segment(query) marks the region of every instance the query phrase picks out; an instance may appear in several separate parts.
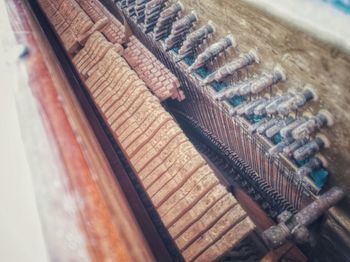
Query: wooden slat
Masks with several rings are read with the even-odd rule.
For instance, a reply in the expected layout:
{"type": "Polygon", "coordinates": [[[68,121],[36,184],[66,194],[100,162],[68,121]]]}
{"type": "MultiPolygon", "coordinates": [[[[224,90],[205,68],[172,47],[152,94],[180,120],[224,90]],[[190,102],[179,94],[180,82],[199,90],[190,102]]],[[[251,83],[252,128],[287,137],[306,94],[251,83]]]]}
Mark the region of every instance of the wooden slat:
{"type": "MultiPolygon", "coordinates": [[[[107,69],[103,67],[103,61],[108,59],[103,57],[86,82],[89,90],[93,90],[92,95],[97,106],[104,115],[107,122],[117,141],[123,149],[140,181],[153,203],[164,224],[169,226],[169,232],[175,239],[186,260],[190,260],[199,256],[223,237],[228,234],[233,226],[241,220],[245,220],[246,231],[238,230],[236,236],[237,240],[241,239],[254,229],[254,226],[232,195],[219,185],[219,181],[210,167],[188,140],[172,118],[159,104],[130,68],[113,54],[118,65],[113,69],[114,73],[103,76],[107,69]],[[96,78],[105,78],[104,83],[95,88],[96,78]],[[200,234],[210,234],[198,244],[200,234]],[[216,227],[224,229],[215,233],[216,227]],[[172,228],[171,225],[177,225],[177,229],[172,228]],[[108,104],[108,110],[102,108],[108,104]]],[[[219,256],[228,250],[225,245],[214,255],[219,256]]],[[[210,254],[214,256],[210,249],[210,254]]]]}
{"type": "MultiPolygon", "coordinates": [[[[210,167],[189,141],[171,116],[164,110],[159,101],[147,88],[139,77],[148,74],[151,66],[146,66],[146,61],[140,64],[137,75],[120,55],[98,32],[89,38],[84,48],[73,57],[77,70],[85,81],[87,89],[104,118],[115,138],[134,170],[164,224],[171,226],[184,217],[191,221],[184,222],[182,227],[172,236],[187,261],[191,261],[196,258],[233,230],[232,228],[242,220],[246,221],[245,232],[238,230],[235,236],[237,241],[243,238],[255,228],[233,196],[224,189],[217,189],[219,181],[210,167]],[[193,207],[197,208],[198,213],[192,212],[190,216],[186,216],[193,207]],[[98,34],[98,44],[93,44],[98,34]],[[157,115],[156,119],[149,115],[157,115]],[[214,203],[210,203],[210,199],[214,199],[214,203]],[[199,238],[200,234],[206,237],[199,238]],[[106,47],[103,51],[98,51],[106,47]],[[219,194],[214,196],[209,194],[219,194]]],[[[227,251],[227,246],[234,247],[229,242],[215,254],[216,258],[227,251]]],[[[165,78],[161,69],[154,67],[162,72],[157,79],[162,83],[165,78]]],[[[74,37],[75,33],[66,30],[63,34],[70,34],[74,37]]],[[[135,52],[150,52],[147,50],[139,50],[135,52]]],[[[80,6],[84,0],[79,0],[80,6]]]]}

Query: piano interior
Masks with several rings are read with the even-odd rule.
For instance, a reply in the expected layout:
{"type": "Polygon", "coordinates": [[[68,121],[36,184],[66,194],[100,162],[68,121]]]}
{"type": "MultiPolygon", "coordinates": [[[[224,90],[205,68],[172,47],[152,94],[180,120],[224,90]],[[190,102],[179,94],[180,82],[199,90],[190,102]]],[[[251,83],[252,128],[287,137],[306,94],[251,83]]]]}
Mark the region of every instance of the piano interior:
{"type": "Polygon", "coordinates": [[[15,70],[21,79],[18,90],[18,104],[22,129],[31,168],[50,259],[61,261],[345,261],[350,261],[349,181],[348,176],[350,116],[348,112],[350,55],[346,48],[320,39],[254,5],[254,1],[126,0],[8,0],[6,4],[14,37],[12,44],[21,48],[16,54],[15,70]],[[28,72],[26,76],[21,73],[24,67],[28,72]]]}

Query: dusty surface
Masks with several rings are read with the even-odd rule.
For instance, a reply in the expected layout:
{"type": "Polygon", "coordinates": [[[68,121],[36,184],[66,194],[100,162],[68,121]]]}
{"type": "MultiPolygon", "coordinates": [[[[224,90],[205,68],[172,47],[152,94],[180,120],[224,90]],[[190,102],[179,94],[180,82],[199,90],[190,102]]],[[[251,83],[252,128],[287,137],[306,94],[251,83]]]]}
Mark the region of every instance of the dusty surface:
{"type": "Polygon", "coordinates": [[[156,58],[135,36],[132,36],[124,53],[124,57],[139,76],[159,99],[163,101],[169,98],[177,99],[181,101],[183,97],[182,91],[180,89],[180,83],[172,73],[158,60],[156,58]]]}
{"type": "Polygon", "coordinates": [[[329,137],[332,143],[331,148],[323,151],[330,164],[329,168],[332,172],[328,186],[336,184],[345,186],[350,191],[350,180],[346,177],[350,174],[347,168],[350,158],[350,141],[349,137],[350,123],[350,99],[349,84],[350,56],[336,48],[324,43],[295,28],[289,26],[284,22],[273,17],[242,1],[218,0],[205,0],[201,1],[183,0],[187,10],[196,10],[200,18],[200,24],[204,24],[209,20],[215,22],[217,31],[213,39],[232,33],[237,40],[238,44],[237,52],[232,52],[231,58],[238,54],[257,47],[261,61],[259,65],[252,67],[252,72],[258,72],[271,69],[277,64],[281,65],[287,73],[287,81],[277,86],[273,90],[301,90],[305,84],[313,85],[319,96],[319,101],[313,104],[308,110],[315,113],[320,109],[328,109],[335,118],[335,124],[331,129],[321,131],[329,137]]]}
{"type": "MultiPolygon", "coordinates": [[[[139,80],[136,74],[116,51],[110,49],[97,65],[90,71],[89,77],[85,82],[96,104],[100,110],[118,142],[125,153],[162,220],[170,232],[180,249],[186,260],[198,257],[205,252],[210,252],[212,259],[222,255],[254,229],[254,225],[232,195],[221,186],[213,171],[187,138],[172,118],[164,109],[157,98],[151,94],[144,83],[139,80]],[[229,236],[231,240],[228,245],[220,245],[220,249],[216,248],[217,242],[229,236]],[[199,226],[191,227],[194,222],[200,220],[204,222],[209,216],[211,223],[204,223],[199,226]],[[215,209],[211,207],[221,199],[227,207],[219,203],[215,209]],[[242,231],[242,220],[244,220],[245,227],[242,231]],[[205,236],[202,240],[201,236],[204,232],[205,236]],[[193,207],[195,211],[189,212],[193,207]],[[234,210],[229,208],[235,206],[234,210]]],[[[91,58],[87,63],[94,63],[91,58]]]]}

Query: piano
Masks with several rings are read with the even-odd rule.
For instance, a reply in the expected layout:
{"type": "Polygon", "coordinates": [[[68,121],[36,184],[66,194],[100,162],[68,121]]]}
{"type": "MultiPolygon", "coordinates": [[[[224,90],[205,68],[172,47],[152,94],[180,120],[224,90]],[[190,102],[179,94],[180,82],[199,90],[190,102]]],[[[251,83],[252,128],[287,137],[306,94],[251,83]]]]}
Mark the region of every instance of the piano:
{"type": "Polygon", "coordinates": [[[330,147],[329,136],[319,131],[331,132],[336,119],[329,108],[302,114],[305,107],[318,103],[321,96],[316,86],[307,85],[297,90],[273,91],[280,86],[287,86],[290,72],[282,64],[276,64],[268,70],[259,69],[266,55],[255,49],[240,49],[239,35],[222,31],[220,22],[207,21],[201,10],[191,10],[191,4],[164,0],[102,0],[11,0],[6,3],[14,36],[14,44],[23,49],[13,59],[20,80],[18,97],[24,140],[33,142],[26,144],[49,256],[53,260],[136,261],[296,261],[345,261],[349,259],[348,218],[346,214],[346,186],[336,183],[330,186],[326,182],[333,165],[324,151],[330,147]]]}

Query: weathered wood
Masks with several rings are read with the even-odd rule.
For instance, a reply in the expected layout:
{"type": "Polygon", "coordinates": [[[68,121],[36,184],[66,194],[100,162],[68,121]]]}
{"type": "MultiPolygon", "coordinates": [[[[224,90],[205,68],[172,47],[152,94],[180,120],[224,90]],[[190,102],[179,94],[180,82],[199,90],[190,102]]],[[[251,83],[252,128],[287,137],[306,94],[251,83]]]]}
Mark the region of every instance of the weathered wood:
{"type": "MultiPolygon", "coordinates": [[[[44,198],[38,192],[40,199],[40,213],[45,215],[42,222],[46,232],[49,255],[52,259],[67,260],[77,259],[78,252],[72,258],[70,252],[61,252],[65,249],[80,248],[87,250],[91,261],[112,260],[118,261],[153,260],[151,253],[137,225],[120,187],[114,178],[110,168],[76,100],[62,71],[57,62],[47,41],[24,1],[11,0],[6,2],[9,15],[9,19],[18,43],[25,44],[29,50],[29,54],[23,62],[28,77],[27,81],[21,80],[24,85],[20,88],[29,89],[33,95],[38,107],[41,116],[40,120],[44,126],[51,148],[48,149],[49,154],[58,155],[54,166],[50,167],[60,171],[45,174],[37,173],[34,180],[42,186],[52,188],[44,198]],[[78,238],[84,239],[85,246],[75,246],[74,239],[62,224],[54,217],[47,216],[47,211],[53,208],[60,209],[67,208],[63,200],[70,196],[74,203],[71,210],[72,219],[79,222],[77,226],[78,238]],[[66,187],[63,194],[60,188],[50,187],[53,182],[63,183],[66,187]],[[53,237],[55,232],[61,234],[67,240],[72,239],[74,242],[58,240],[53,237]],[[44,181],[51,183],[46,185],[40,182],[44,181]],[[46,176],[40,178],[38,175],[46,176]]],[[[44,157],[40,163],[44,169],[46,164],[44,157]]],[[[31,129],[27,129],[26,137],[30,136],[31,129]]],[[[23,74],[17,74],[18,79],[22,78],[23,74]]]]}

